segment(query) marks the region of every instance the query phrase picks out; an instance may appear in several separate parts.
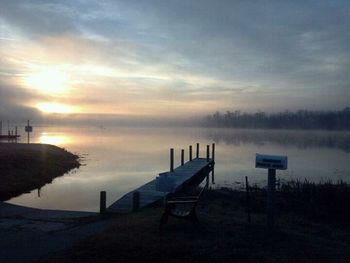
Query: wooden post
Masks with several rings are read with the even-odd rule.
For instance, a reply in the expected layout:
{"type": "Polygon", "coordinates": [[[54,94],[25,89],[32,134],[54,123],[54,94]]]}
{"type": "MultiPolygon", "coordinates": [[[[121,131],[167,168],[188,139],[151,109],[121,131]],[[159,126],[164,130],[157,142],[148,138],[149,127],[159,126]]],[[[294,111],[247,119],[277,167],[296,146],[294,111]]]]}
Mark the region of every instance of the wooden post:
{"type": "Polygon", "coordinates": [[[100,194],[100,214],[102,214],[106,212],[106,191],[101,191],[100,194]]]}
{"type": "Polygon", "coordinates": [[[214,163],[215,159],[215,143],[212,143],[212,160],[214,163]]]}
{"type": "Polygon", "coordinates": [[[196,146],[196,158],[199,158],[199,143],[197,143],[196,146]]]}
{"type": "Polygon", "coordinates": [[[246,203],[247,209],[248,223],[251,223],[251,218],[250,203],[250,196],[249,189],[248,178],[249,177],[245,176],[246,188],[246,203]]]}
{"type": "Polygon", "coordinates": [[[274,169],[268,169],[268,184],[267,203],[267,227],[271,230],[273,229],[274,223],[274,198],[275,194],[276,178],[276,170],[274,169]]]}
{"type": "Polygon", "coordinates": [[[207,162],[209,162],[210,156],[210,147],[208,144],[207,147],[206,156],[207,162]]]}
{"type": "Polygon", "coordinates": [[[133,210],[134,212],[139,210],[140,204],[140,192],[136,191],[133,194],[133,210]]]}
{"type": "MultiPolygon", "coordinates": [[[[27,142],[29,145],[30,141],[30,134],[28,130],[27,135],[27,142]]],[[[27,125],[29,128],[29,120],[27,120],[27,125]]]]}
{"type": "Polygon", "coordinates": [[[19,127],[15,126],[15,133],[16,137],[18,133],[18,128],[19,127]]]}
{"type": "Polygon", "coordinates": [[[189,161],[192,161],[192,145],[190,145],[189,148],[189,161]]]}
{"type": "Polygon", "coordinates": [[[215,184],[215,143],[212,143],[212,184],[215,184]]]}
{"type": "Polygon", "coordinates": [[[173,172],[174,170],[174,150],[172,147],[170,150],[170,172],[173,172]]]}
{"type": "Polygon", "coordinates": [[[2,135],[2,121],[0,121],[0,135],[2,135]]]}
{"type": "Polygon", "coordinates": [[[184,149],[182,149],[181,152],[181,166],[185,165],[184,164],[184,149]]]}

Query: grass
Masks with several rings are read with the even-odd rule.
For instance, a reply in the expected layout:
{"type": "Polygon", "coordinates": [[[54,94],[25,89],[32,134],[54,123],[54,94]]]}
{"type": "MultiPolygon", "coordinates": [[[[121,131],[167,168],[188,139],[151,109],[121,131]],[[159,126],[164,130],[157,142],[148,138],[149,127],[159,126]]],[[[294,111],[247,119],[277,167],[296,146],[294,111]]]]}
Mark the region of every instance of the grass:
{"type": "Polygon", "coordinates": [[[159,204],[139,212],[115,217],[111,226],[103,232],[78,244],[72,249],[52,256],[42,262],[350,262],[350,230],[348,226],[344,225],[320,223],[312,221],[309,217],[302,214],[286,210],[278,212],[275,231],[269,232],[265,226],[265,215],[262,208],[252,210],[252,223],[248,225],[245,210],[245,193],[226,189],[220,189],[206,192],[198,207],[199,217],[201,223],[198,229],[189,222],[171,217],[161,233],[158,229],[159,220],[164,208],[159,204]]]}

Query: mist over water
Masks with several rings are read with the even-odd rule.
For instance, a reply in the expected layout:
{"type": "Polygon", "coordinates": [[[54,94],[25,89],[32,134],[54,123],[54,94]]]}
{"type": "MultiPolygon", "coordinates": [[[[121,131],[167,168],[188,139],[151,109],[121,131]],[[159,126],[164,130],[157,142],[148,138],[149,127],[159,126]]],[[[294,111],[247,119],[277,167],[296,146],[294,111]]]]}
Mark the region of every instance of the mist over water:
{"type": "MultiPolygon", "coordinates": [[[[51,126],[49,127],[34,127],[34,131],[31,137],[31,142],[55,144],[81,156],[83,166],[61,177],[56,178],[53,182],[40,189],[40,198],[37,189],[10,200],[11,203],[43,208],[90,211],[97,211],[99,202],[99,192],[103,190],[107,191],[107,203],[110,204],[129,191],[155,178],[157,174],[169,170],[169,148],[175,148],[175,162],[176,166],[180,164],[180,150],[185,148],[185,159],[188,160],[188,146],[200,143],[200,155],[205,157],[205,149],[207,144],[216,143],[216,155],[215,178],[216,184],[211,187],[227,186],[232,187],[239,187],[247,175],[251,183],[266,184],[267,170],[255,168],[255,154],[259,153],[287,155],[289,159],[288,170],[284,171],[277,171],[277,176],[281,181],[292,179],[319,181],[328,179],[350,181],[350,169],[348,165],[350,146],[350,132],[270,130],[226,129],[204,128],[182,128],[120,127],[88,126],[73,127],[67,126],[51,126]]],[[[26,143],[26,136],[22,133],[22,141],[26,143]]]]}

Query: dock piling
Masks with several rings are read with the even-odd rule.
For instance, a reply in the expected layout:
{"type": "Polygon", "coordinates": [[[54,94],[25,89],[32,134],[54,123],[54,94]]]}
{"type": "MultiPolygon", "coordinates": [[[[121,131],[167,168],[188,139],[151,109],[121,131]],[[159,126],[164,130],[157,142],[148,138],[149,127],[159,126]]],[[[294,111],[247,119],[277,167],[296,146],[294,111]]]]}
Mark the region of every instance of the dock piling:
{"type": "Polygon", "coordinates": [[[30,135],[29,128],[30,124],[28,119],[27,121],[26,131],[27,133],[27,142],[29,145],[30,141],[30,135]]]}
{"type": "Polygon", "coordinates": [[[172,147],[170,150],[170,172],[173,172],[174,170],[174,150],[172,147]]]}
{"type": "Polygon", "coordinates": [[[212,160],[213,164],[212,171],[212,184],[215,184],[215,164],[214,166],[215,160],[215,143],[212,143],[212,160]]]}
{"type": "Polygon", "coordinates": [[[207,161],[208,162],[209,162],[210,156],[210,145],[207,145],[206,157],[207,161]]]}
{"type": "Polygon", "coordinates": [[[190,145],[189,148],[189,161],[192,161],[192,145],[190,145]]]}
{"type": "Polygon", "coordinates": [[[106,211],[106,191],[101,191],[100,194],[100,214],[104,214],[106,211]]]}
{"type": "Polygon", "coordinates": [[[215,161],[215,143],[212,143],[212,161],[215,161]]]}
{"type": "Polygon", "coordinates": [[[184,149],[182,149],[181,152],[181,166],[185,165],[184,164],[184,149]]]}
{"type": "Polygon", "coordinates": [[[140,193],[139,191],[135,191],[133,194],[133,199],[132,197],[133,203],[133,212],[135,212],[139,210],[140,204],[140,193]]]}

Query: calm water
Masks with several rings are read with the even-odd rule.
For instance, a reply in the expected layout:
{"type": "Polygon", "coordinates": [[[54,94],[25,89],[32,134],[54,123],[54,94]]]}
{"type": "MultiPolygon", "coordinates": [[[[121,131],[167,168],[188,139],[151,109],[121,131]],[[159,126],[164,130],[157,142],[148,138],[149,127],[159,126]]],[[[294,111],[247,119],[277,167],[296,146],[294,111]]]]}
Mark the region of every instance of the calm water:
{"type": "Polygon", "coordinates": [[[242,130],[182,128],[117,128],[81,127],[77,128],[57,127],[36,127],[32,136],[32,141],[53,144],[60,146],[83,157],[82,161],[83,166],[61,177],[56,178],[52,183],[41,188],[39,198],[39,191],[35,190],[12,199],[8,202],[34,207],[71,210],[98,211],[99,193],[102,189],[107,191],[108,205],[127,192],[154,178],[158,173],[169,170],[169,148],[174,147],[176,152],[176,164],[180,162],[180,149],[186,149],[186,159],[188,146],[197,142],[201,143],[201,155],[205,157],[205,144],[216,142],[216,186],[238,186],[247,174],[251,183],[266,184],[267,170],[254,168],[255,162],[255,153],[277,154],[288,155],[289,161],[288,171],[277,171],[277,175],[281,180],[296,179],[306,179],[314,181],[324,180],[330,178],[335,181],[341,179],[350,182],[350,133],[341,132],[242,130]]]}

